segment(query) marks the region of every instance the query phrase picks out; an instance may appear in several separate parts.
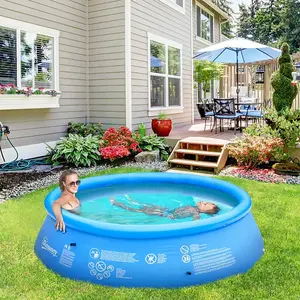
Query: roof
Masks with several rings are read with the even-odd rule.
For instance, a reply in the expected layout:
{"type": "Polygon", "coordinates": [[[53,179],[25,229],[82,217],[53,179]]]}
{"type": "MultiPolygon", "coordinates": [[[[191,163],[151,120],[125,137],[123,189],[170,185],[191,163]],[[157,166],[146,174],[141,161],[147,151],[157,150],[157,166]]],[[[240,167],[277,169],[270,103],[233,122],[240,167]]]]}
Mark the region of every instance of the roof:
{"type": "Polygon", "coordinates": [[[222,16],[224,21],[228,20],[230,18],[228,14],[221,9],[214,3],[210,0],[201,0],[208,5],[213,9],[220,15],[222,16]]]}

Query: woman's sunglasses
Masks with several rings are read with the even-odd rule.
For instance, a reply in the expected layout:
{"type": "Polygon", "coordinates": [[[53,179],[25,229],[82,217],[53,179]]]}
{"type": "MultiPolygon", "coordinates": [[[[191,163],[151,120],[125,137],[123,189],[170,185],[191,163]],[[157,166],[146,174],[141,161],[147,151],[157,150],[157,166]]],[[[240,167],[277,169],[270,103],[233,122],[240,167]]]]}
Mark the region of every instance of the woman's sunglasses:
{"type": "Polygon", "coordinates": [[[72,181],[68,184],[72,187],[76,186],[75,185],[79,186],[81,182],[82,181],[78,180],[76,181],[72,181]]]}

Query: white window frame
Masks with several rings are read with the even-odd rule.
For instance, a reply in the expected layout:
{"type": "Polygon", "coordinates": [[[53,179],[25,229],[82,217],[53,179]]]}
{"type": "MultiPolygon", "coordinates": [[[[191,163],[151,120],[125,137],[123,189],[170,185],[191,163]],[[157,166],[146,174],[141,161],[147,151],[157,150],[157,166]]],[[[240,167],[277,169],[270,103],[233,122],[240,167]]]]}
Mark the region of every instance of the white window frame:
{"type": "Polygon", "coordinates": [[[182,44],[177,43],[162,37],[153,34],[148,32],[148,116],[153,116],[157,115],[159,111],[163,111],[167,113],[183,113],[183,80],[182,57],[182,44]],[[169,75],[168,72],[168,47],[170,46],[176,48],[180,50],[180,105],[176,106],[169,106],[169,87],[168,78],[179,78],[179,76],[169,75]],[[165,45],[165,52],[166,70],[166,74],[155,73],[151,72],[151,41],[158,42],[165,45]],[[165,77],[165,101],[166,107],[151,107],[151,76],[165,77]]]}
{"type": "Polygon", "coordinates": [[[196,4],[196,40],[197,40],[203,43],[208,45],[212,45],[215,41],[214,40],[215,21],[215,17],[214,13],[202,5],[198,2],[196,4]],[[200,32],[201,30],[201,20],[202,19],[198,20],[197,7],[199,7],[201,11],[200,10],[200,15],[201,17],[201,13],[202,9],[204,11],[212,17],[212,20],[213,26],[211,34],[212,34],[212,41],[209,41],[205,39],[200,36],[198,36],[197,27],[198,29],[198,23],[200,20],[200,32]]]}
{"type": "Polygon", "coordinates": [[[0,16],[0,26],[5,28],[10,29],[16,30],[16,36],[17,58],[17,87],[21,89],[21,62],[20,53],[21,49],[20,40],[21,31],[24,31],[32,33],[40,34],[52,37],[54,42],[53,45],[53,69],[54,85],[53,89],[59,92],[59,41],[60,31],[52,29],[32,24],[0,16]]]}
{"type": "Polygon", "coordinates": [[[174,9],[179,12],[185,15],[185,1],[187,0],[183,0],[183,7],[179,6],[181,5],[176,4],[176,0],[160,0],[160,1],[174,9]]]}

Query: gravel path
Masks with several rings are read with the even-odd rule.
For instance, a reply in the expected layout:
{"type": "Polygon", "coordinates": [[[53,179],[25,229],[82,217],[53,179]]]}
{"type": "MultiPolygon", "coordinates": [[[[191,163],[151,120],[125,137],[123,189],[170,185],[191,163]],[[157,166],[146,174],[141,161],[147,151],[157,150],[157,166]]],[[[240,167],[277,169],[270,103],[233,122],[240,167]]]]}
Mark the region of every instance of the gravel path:
{"type": "MultiPolygon", "coordinates": [[[[0,174],[0,203],[3,203],[9,199],[15,198],[23,195],[29,192],[54,184],[58,183],[59,177],[62,171],[56,171],[45,173],[22,173],[0,174]]],[[[122,167],[132,167],[149,169],[154,170],[166,171],[168,168],[167,161],[161,162],[141,163],[131,162],[127,162],[119,166],[115,167],[111,165],[102,165],[90,168],[73,168],[78,172],[79,176],[81,176],[101,170],[122,167]]]]}
{"type": "Polygon", "coordinates": [[[219,175],[222,176],[229,176],[248,179],[253,180],[265,182],[278,183],[296,184],[300,185],[300,176],[279,175],[275,173],[273,169],[261,169],[251,170],[247,171],[241,168],[239,168],[235,166],[228,166],[222,170],[219,175]]]}
{"type": "MultiPolygon", "coordinates": [[[[0,174],[0,204],[10,199],[19,197],[29,192],[57,183],[60,175],[62,171],[55,170],[47,173],[22,173],[0,174]]],[[[219,176],[229,176],[249,179],[266,182],[294,184],[300,184],[300,176],[297,177],[293,176],[284,176],[275,174],[272,170],[263,170],[245,171],[233,166],[228,166],[220,172],[219,176]]],[[[122,167],[128,167],[145,168],[145,169],[165,171],[168,169],[168,165],[165,161],[163,162],[142,163],[132,162],[127,162],[116,167],[109,165],[102,165],[90,168],[75,168],[80,176],[88,175],[89,173],[93,173],[100,170],[122,167]]]]}

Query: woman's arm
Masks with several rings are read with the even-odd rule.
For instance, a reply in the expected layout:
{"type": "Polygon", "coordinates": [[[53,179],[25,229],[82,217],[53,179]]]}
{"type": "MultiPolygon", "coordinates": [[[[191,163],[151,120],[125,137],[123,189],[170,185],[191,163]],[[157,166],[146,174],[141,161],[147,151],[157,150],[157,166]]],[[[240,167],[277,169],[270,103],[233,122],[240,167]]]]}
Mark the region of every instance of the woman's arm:
{"type": "Polygon", "coordinates": [[[54,214],[56,218],[56,222],[55,226],[56,230],[59,230],[65,232],[65,224],[63,220],[61,209],[63,205],[67,204],[69,201],[68,197],[61,197],[52,204],[52,209],[54,214]]]}

